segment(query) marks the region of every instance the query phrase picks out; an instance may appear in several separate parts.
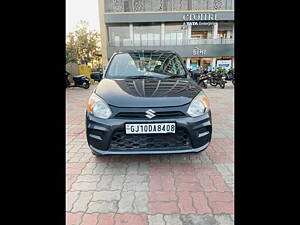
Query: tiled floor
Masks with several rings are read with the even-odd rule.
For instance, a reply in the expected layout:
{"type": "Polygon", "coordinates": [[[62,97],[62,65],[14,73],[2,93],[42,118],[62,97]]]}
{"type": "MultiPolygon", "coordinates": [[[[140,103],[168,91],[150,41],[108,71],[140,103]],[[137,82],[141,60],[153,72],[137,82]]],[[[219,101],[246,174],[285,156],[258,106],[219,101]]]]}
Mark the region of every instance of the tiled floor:
{"type": "Polygon", "coordinates": [[[204,152],[193,154],[157,155],[121,156],[108,156],[97,158],[92,155],[86,142],[85,131],[85,110],[88,98],[95,86],[91,86],[88,90],[77,88],[70,88],[66,90],[67,102],[67,122],[66,127],[67,131],[66,162],[67,198],[66,213],[67,225],[140,225],[191,225],[195,224],[208,225],[222,225],[233,224],[234,216],[234,196],[233,192],[234,186],[234,107],[234,89],[231,83],[227,83],[225,89],[210,87],[204,90],[209,97],[213,118],[213,135],[212,142],[204,152]]]}

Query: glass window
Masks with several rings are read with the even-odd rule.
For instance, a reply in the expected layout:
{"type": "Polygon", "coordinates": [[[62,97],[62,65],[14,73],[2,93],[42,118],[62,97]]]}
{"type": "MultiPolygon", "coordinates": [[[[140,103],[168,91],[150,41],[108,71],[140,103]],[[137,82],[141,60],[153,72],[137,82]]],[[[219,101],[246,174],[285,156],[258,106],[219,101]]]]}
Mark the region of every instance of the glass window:
{"type": "Polygon", "coordinates": [[[213,30],[213,26],[211,25],[204,25],[200,24],[202,25],[196,25],[191,27],[191,37],[193,38],[206,39],[211,38],[211,35],[213,30]]]}
{"type": "Polygon", "coordinates": [[[169,46],[178,45],[182,45],[185,43],[187,35],[187,29],[182,24],[174,23],[166,23],[165,26],[165,45],[171,45],[169,46]]]}
{"type": "Polygon", "coordinates": [[[154,51],[149,52],[138,52],[117,54],[112,60],[107,71],[106,76],[109,78],[123,78],[131,76],[145,76],[161,78],[167,78],[171,76],[186,76],[185,70],[181,61],[177,55],[173,53],[154,51]]]}
{"type": "Polygon", "coordinates": [[[222,22],[224,23],[219,23],[218,28],[218,34],[219,38],[233,38],[233,29],[234,23],[230,22],[222,22]]]}
{"type": "Polygon", "coordinates": [[[108,29],[108,33],[110,46],[130,46],[130,40],[129,25],[122,25],[118,26],[109,26],[108,29]]]}
{"type": "Polygon", "coordinates": [[[133,28],[134,36],[134,46],[159,46],[160,44],[160,24],[150,25],[134,24],[133,28]]]}
{"type": "Polygon", "coordinates": [[[206,39],[208,36],[208,32],[206,31],[192,31],[191,34],[192,39],[193,38],[197,38],[206,39]]]}

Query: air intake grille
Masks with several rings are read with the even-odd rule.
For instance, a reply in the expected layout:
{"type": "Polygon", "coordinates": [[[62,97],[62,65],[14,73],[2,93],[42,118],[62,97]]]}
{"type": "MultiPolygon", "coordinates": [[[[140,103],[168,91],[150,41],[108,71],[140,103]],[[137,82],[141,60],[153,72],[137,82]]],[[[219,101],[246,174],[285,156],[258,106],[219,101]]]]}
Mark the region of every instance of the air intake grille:
{"type": "Polygon", "coordinates": [[[124,150],[124,151],[133,150],[164,150],[188,149],[192,148],[190,138],[188,133],[183,129],[178,129],[175,134],[140,134],[126,135],[124,130],[120,130],[116,131],[112,137],[110,145],[109,150],[115,150],[119,151],[124,150]]]}

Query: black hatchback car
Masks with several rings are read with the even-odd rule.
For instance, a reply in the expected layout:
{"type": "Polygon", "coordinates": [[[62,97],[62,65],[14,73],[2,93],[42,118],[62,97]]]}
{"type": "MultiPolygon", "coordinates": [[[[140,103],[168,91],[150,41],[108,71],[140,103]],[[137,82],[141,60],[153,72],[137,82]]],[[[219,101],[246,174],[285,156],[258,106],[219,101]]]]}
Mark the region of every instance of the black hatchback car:
{"type": "Polygon", "coordinates": [[[93,154],[98,155],[121,154],[151,154],[176,153],[199,152],[207,148],[211,140],[212,128],[211,113],[208,98],[197,84],[192,79],[177,53],[170,51],[127,51],[114,53],[110,60],[101,80],[89,98],[86,114],[86,128],[87,140],[93,154]]]}

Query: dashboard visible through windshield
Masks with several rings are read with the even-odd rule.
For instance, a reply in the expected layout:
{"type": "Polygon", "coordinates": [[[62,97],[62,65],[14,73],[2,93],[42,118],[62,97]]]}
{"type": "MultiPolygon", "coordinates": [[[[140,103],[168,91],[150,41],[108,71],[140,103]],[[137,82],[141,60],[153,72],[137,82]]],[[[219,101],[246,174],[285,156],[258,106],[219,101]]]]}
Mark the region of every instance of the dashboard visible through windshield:
{"type": "Polygon", "coordinates": [[[186,77],[186,72],[179,57],[175,53],[155,52],[145,53],[121,53],[114,56],[110,64],[106,73],[106,78],[116,78],[114,79],[131,78],[135,79],[142,78],[159,78],[182,77],[186,77]]]}

